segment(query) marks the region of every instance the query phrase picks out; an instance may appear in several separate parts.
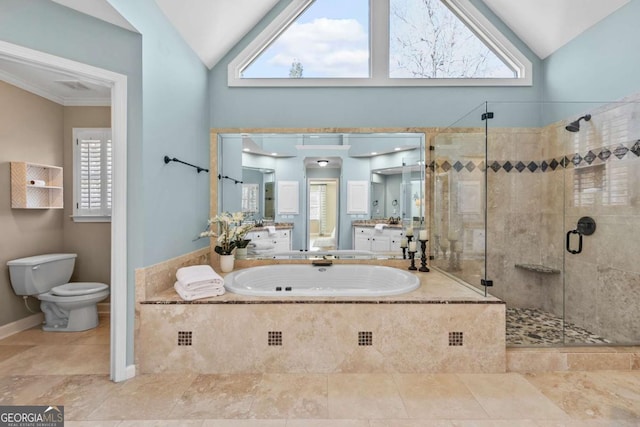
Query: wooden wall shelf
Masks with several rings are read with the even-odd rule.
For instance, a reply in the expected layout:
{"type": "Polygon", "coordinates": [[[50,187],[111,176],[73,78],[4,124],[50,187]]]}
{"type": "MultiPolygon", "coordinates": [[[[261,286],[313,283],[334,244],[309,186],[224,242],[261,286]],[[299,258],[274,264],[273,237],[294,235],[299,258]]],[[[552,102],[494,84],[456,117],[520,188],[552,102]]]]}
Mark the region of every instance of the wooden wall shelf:
{"type": "Polygon", "coordinates": [[[23,162],[11,162],[11,196],[12,208],[23,209],[59,209],[63,208],[63,168],[61,167],[23,162]]]}

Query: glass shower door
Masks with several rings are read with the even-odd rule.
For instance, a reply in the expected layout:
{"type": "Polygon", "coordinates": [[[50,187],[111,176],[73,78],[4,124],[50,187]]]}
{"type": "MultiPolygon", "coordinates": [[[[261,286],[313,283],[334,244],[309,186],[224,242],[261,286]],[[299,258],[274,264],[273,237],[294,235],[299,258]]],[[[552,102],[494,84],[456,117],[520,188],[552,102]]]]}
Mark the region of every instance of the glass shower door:
{"type": "Polygon", "coordinates": [[[431,186],[433,190],[432,249],[432,265],[477,288],[482,292],[487,292],[482,282],[485,278],[485,195],[486,159],[485,146],[486,134],[482,117],[486,112],[486,106],[483,104],[471,111],[458,121],[435,136],[430,170],[431,186]]]}

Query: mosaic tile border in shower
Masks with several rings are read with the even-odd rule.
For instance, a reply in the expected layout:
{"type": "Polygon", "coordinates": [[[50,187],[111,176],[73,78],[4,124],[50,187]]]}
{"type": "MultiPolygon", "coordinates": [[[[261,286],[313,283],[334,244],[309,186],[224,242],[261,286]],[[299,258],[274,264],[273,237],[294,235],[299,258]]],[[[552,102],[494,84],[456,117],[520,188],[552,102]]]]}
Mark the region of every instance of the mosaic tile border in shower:
{"type": "MultiPolygon", "coordinates": [[[[640,139],[627,144],[619,144],[590,150],[585,153],[577,153],[539,161],[531,160],[520,160],[488,161],[488,168],[497,173],[502,170],[507,173],[514,172],[521,173],[527,171],[532,173],[551,172],[560,169],[566,169],[604,164],[610,161],[631,160],[640,158],[640,139]]],[[[468,161],[464,163],[460,161],[450,162],[446,160],[442,162],[432,161],[428,166],[429,170],[441,173],[450,171],[461,172],[485,171],[485,162],[468,161]]]]}

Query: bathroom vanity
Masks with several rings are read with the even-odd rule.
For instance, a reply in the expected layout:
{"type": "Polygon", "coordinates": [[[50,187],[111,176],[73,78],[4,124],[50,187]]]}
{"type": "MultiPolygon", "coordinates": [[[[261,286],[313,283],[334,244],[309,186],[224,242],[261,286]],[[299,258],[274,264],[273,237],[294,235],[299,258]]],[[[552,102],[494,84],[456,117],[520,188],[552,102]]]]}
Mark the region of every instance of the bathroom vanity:
{"type": "Polygon", "coordinates": [[[370,221],[353,221],[353,250],[362,250],[376,252],[394,252],[400,255],[401,251],[400,244],[404,234],[401,224],[385,224],[381,230],[375,226],[380,222],[370,221]]]}
{"type": "Polygon", "coordinates": [[[275,231],[274,233],[270,233],[268,228],[264,227],[256,227],[247,233],[245,239],[251,240],[253,242],[269,242],[273,244],[273,251],[274,253],[291,251],[292,247],[292,238],[291,240],[293,224],[289,223],[278,223],[274,225],[275,231]]]}

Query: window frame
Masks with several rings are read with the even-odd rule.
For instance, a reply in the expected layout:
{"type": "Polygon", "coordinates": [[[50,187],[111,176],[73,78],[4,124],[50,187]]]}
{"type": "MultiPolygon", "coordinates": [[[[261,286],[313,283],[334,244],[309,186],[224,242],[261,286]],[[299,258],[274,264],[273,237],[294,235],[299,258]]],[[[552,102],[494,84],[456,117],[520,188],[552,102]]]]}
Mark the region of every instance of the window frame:
{"type": "MultiPolygon", "coordinates": [[[[81,187],[80,182],[80,175],[81,159],[78,140],[84,132],[90,132],[99,133],[108,132],[107,138],[111,139],[113,145],[113,137],[111,128],[73,128],[72,132],[73,136],[73,209],[72,218],[74,222],[111,222],[112,208],[101,207],[99,215],[89,214],[80,209],[79,205],[81,197],[80,192],[81,187]]],[[[112,153],[111,166],[113,172],[113,155],[112,153]]],[[[102,174],[101,179],[106,178],[102,174]]]]}
{"type": "Polygon", "coordinates": [[[242,78],[240,72],[275,41],[315,0],[293,0],[274,20],[228,64],[228,87],[334,87],[357,86],[383,87],[448,86],[532,86],[532,62],[477,9],[471,4],[470,0],[441,0],[461,21],[497,55],[516,71],[517,77],[509,78],[389,78],[389,19],[390,7],[388,1],[369,0],[370,19],[369,24],[370,77],[363,78],[242,78]]]}

